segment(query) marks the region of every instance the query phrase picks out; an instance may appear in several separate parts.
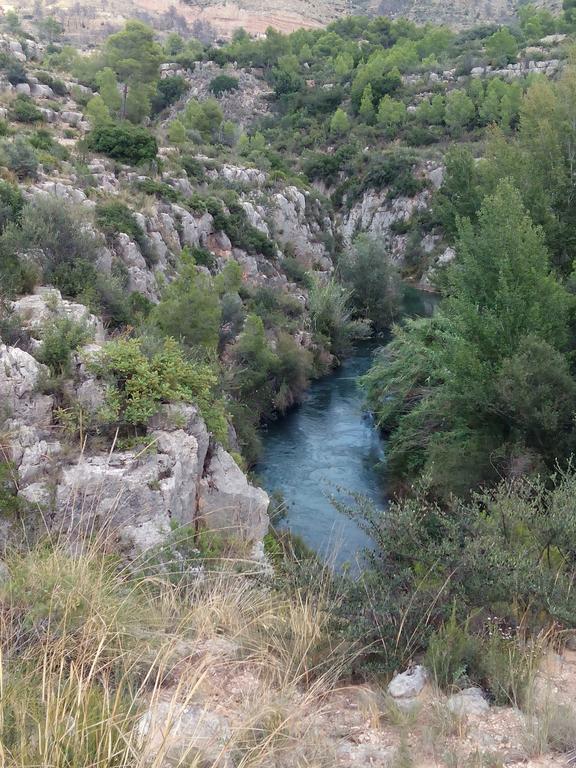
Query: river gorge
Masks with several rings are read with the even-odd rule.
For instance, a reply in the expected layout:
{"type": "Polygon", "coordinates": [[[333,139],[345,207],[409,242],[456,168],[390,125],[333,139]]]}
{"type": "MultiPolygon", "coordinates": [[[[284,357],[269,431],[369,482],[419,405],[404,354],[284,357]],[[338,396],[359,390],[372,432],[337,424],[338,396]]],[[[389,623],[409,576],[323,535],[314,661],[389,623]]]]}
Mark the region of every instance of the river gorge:
{"type": "MultiPolygon", "coordinates": [[[[386,451],[385,441],[375,427],[371,416],[366,410],[364,394],[359,384],[360,379],[370,368],[374,354],[387,340],[377,339],[357,344],[353,352],[334,373],[313,383],[303,404],[294,409],[283,418],[270,424],[263,435],[264,451],[256,472],[266,490],[282,499],[286,513],[281,523],[331,563],[340,567],[347,563],[355,569],[361,566],[363,551],[370,546],[370,540],[355,522],[337,509],[340,504],[352,506],[357,495],[364,497],[383,508],[386,503],[385,459],[386,451]]],[[[406,287],[403,302],[404,316],[431,314],[437,303],[437,296],[406,287]]]]}

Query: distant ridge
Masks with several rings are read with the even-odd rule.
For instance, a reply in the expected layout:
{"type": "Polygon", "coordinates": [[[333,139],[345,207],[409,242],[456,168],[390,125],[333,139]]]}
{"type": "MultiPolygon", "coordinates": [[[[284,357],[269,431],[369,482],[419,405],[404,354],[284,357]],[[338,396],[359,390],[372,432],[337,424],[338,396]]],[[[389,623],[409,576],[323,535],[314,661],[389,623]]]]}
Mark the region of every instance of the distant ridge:
{"type": "MultiPolygon", "coordinates": [[[[381,15],[393,17],[405,17],[420,23],[432,22],[458,29],[484,23],[504,23],[513,19],[521,0],[237,0],[233,3],[217,0],[82,0],[43,0],[44,10],[58,16],[75,38],[91,41],[134,16],[143,17],[159,29],[177,29],[180,24],[190,25],[198,22],[211,25],[221,37],[230,37],[235,29],[242,27],[252,34],[263,34],[269,25],[288,34],[298,28],[318,28],[346,15],[381,15]]],[[[38,0],[13,0],[14,7],[31,14],[38,8],[38,0]]],[[[534,0],[534,4],[557,13],[561,8],[562,0],[534,0]]]]}

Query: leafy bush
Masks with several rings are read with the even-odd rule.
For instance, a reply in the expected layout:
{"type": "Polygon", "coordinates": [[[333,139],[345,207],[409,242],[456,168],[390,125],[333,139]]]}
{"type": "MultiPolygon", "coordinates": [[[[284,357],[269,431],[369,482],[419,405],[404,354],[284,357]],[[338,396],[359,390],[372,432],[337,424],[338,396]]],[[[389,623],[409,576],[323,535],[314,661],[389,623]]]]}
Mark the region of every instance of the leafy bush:
{"type": "Polygon", "coordinates": [[[375,239],[365,236],[356,237],[352,249],[341,262],[340,271],[345,282],[352,290],[351,302],[361,317],[369,320],[377,331],[381,331],[389,327],[399,312],[401,291],[399,274],[391,262],[390,256],[375,239]]]}
{"type": "Polygon", "coordinates": [[[22,211],[24,204],[24,199],[20,190],[17,186],[0,179],[0,234],[9,222],[18,223],[20,222],[22,211]]]}
{"type": "Polygon", "coordinates": [[[169,184],[152,179],[148,178],[137,181],[136,185],[138,189],[146,194],[152,195],[161,199],[167,200],[171,202],[177,202],[181,199],[181,195],[174,187],[169,184]]]}
{"type": "Polygon", "coordinates": [[[180,163],[182,167],[186,172],[188,178],[193,180],[199,183],[203,181],[205,177],[204,167],[200,161],[194,157],[187,155],[180,157],[180,163]]]}
{"type": "Polygon", "coordinates": [[[103,203],[98,203],[96,207],[95,216],[98,227],[107,235],[115,235],[119,233],[123,233],[128,235],[134,239],[142,238],[144,233],[134,214],[126,205],[119,201],[114,200],[103,203]]]}
{"type": "Polygon", "coordinates": [[[317,280],[312,286],[309,296],[309,308],[313,330],[337,357],[346,354],[350,349],[353,339],[366,337],[370,332],[370,328],[364,322],[352,320],[351,297],[350,292],[333,280],[322,283],[317,280]]]}
{"type": "Polygon", "coordinates": [[[58,288],[66,295],[76,297],[96,282],[96,269],[94,264],[99,254],[102,243],[84,224],[86,215],[83,209],[66,203],[60,199],[52,196],[37,196],[23,208],[21,216],[21,225],[9,224],[4,231],[0,244],[5,253],[12,258],[17,258],[19,254],[36,250],[41,255],[39,264],[44,274],[44,280],[58,288]]]}
{"type": "Polygon", "coordinates": [[[571,471],[556,477],[549,488],[539,479],[502,485],[466,501],[453,498],[443,506],[430,501],[423,490],[411,498],[389,504],[385,515],[364,499],[349,512],[375,544],[367,553],[368,569],[361,585],[355,585],[343,610],[361,643],[375,643],[380,649],[372,659],[388,669],[401,667],[418,652],[428,648],[430,665],[444,687],[469,678],[484,685],[497,702],[520,701],[535,658],[524,645],[519,625],[534,632],[556,625],[571,627],[576,621],[576,603],[571,584],[576,575],[572,500],[576,485],[576,475],[571,471]],[[367,600],[372,610],[363,610],[367,600]]]}
{"type": "Polygon", "coordinates": [[[178,344],[172,339],[167,339],[160,350],[150,358],[144,356],[138,339],[120,339],[106,344],[92,366],[96,374],[108,384],[108,394],[100,418],[105,424],[126,427],[143,428],[164,402],[192,402],[198,405],[209,427],[221,441],[226,439],[227,429],[224,407],[215,394],[218,378],[212,367],[186,360],[178,344]]]}
{"type": "Polygon", "coordinates": [[[30,97],[22,94],[19,94],[12,104],[11,109],[11,115],[12,119],[19,122],[28,123],[38,122],[44,119],[42,114],[30,97]]]}
{"type": "Polygon", "coordinates": [[[27,82],[27,76],[26,71],[22,63],[16,59],[9,56],[7,61],[1,66],[4,66],[6,70],[6,75],[9,82],[14,86],[27,82]]]}
{"type": "Polygon", "coordinates": [[[15,518],[19,513],[21,509],[21,501],[18,496],[17,477],[16,470],[10,462],[2,461],[0,463],[0,517],[11,519],[15,518]]]}
{"type": "Polygon", "coordinates": [[[78,322],[68,317],[63,317],[55,320],[43,329],[42,336],[42,344],[37,354],[37,359],[42,363],[48,366],[52,375],[57,377],[69,374],[71,353],[87,343],[91,335],[86,324],[78,322]]]}
{"type": "Polygon", "coordinates": [[[239,86],[239,82],[237,78],[231,76],[226,74],[221,74],[212,79],[209,85],[209,90],[217,97],[224,93],[232,91],[238,90],[239,86]]]}
{"type": "Polygon", "coordinates": [[[22,136],[18,136],[11,142],[6,141],[2,144],[1,151],[4,161],[9,170],[13,171],[19,179],[32,178],[36,178],[38,166],[38,158],[33,148],[27,140],[22,136]]]}
{"type": "Polygon", "coordinates": [[[173,77],[163,78],[158,81],[156,92],[151,100],[152,115],[160,114],[163,110],[177,101],[187,92],[188,88],[186,81],[182,76],[174,76],[173,77]]]}
{"type": "Polygon", "coordinates": [[[164,334],[181,340],[191,347],[199,346],[209,349],[216,349],[218,343],[220,320],[220,308],[217,294],[209,276],[197,271],[190,252],[182,252],[182,264],[178,276],[164,291],[161,301],[151,316],[164,334]]]}
{"type": "Polygon", "coordinates": [[[96,125],[88,135],[87,140],[88,149],[105,154],[112,158],[131,165],[138,165],[146,161],[155,160],[158,150],[156,139],[147,129],[126,122],[116,124],[108,123],[96,125]]]}

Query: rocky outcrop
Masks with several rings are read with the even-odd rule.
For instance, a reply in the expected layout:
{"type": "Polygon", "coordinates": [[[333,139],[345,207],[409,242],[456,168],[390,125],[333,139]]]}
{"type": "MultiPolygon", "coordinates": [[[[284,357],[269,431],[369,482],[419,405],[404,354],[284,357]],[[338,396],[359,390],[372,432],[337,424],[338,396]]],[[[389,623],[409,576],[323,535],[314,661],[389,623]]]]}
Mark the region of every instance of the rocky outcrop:
{"type": "Polygon", "coordinates": [[[226,537],[239,538],[246,541],[255,541],[263,538],[267,530],[269,522],[267,513],[268,503],[268,496],[263,490],[250,485],[233,458],[219,445],[211,456],[206,468],[205,475],[200,484],[199,505],[199,518],[206,529],[217,532],[226,537]]]}
{"type": "MultiPolygon", "coordinates": [[[[168,541],[173,526],[205,527],[248,543],[256,543],[263,538],[268,526],[268,498],[265,492],[252,486],[233,459],[220,445],[214,445],[196,406],[182,404],[166,405],[151,421],[142,444],[132,450],[96,449],[67,442],[53,419],[54,398],[38,391],[39,382],[48,372],[28,352],[1,344],[0,349],[0,400],[2,404],[3,460],[11,460],[20,498],[33,508],[28,518],[35,521],[26,533],[31,537],[47,529],[74,538],[99,533],[116,550],[130,557],[168,541]]],[[[75,357],[75,377],[67,385],[68,395],[88,410],[98,410],[104,401],[105,389],[90,373],[85,360],[100,349],[95,345],[75,357]]],[[[0,520],[0,536],[7,537],[5,521],[0,520]]],[[[37,321],[41,313],[35,301],[24,303],[35,307],[37,321]]]]}
{"type": "Polygon", "coordinates": [[[0,418],[7,422],[8,428],[16,428],[20,425],[44,427],[50,425],[53,400],[51,396],[39,394],[37,388],[42,377],[47,375],[47,369],[36,361],[32,356],[23,350],[5,345],[0,343],[0,401],[1,407],[0,418]]]}
{"type": "Polygon", "coordinates": [[[30,295],[25,296],[11,303],[12,310],[17,316],[22,328],[34,337],[39,337],[44,327],[52,321],[58,318],[66,317],[75,322],[84,324],[91,333],[95,342],[102,343],[106,337],[101,319],[90,313],[86,306],[62,298],[61,293],[56,289],[45,287],[39,287],[30,295]]]}
{"type": "Polygon", "coordinates": [[[340,230],[348,246],[359,232],[366,233],[389,245],[392,256],[395,262],[402,266],[407,240],[405,235],[395,234],[393,229],[395,224],[406,222],[418,211],[426,209],[430,199],[430,192],[427,188],[414,197],[397,197],[389,200],[388,190],[386,188],[379,190],[368,190],[350,209],[341,216],[340,223],[340,230]]]}
{"type": "Polygon", "coordinates": [[[319,220],[319,211],[309,211],[309,205],[316,206],[314,199],[294,186],[289,186],[272,196],[270,208],[270,216],[273,229],[277,241],[283,246],[289,246],[293,251],[295,256],[309,268],[324,270],[332,270],[332,264],[328,251],[322,239],[323,235],[332,235],[332,221],[327,217],[319,220]]]}
{"type": "Polygon", "coordinates": [[[481,715],[489,711],[490,707],[489,703],[481,689],[475,687],[471,687],[463,690],[449,697],[447,701],[447,707],[450,711],[459,716],[472,715],[481,715]]]}

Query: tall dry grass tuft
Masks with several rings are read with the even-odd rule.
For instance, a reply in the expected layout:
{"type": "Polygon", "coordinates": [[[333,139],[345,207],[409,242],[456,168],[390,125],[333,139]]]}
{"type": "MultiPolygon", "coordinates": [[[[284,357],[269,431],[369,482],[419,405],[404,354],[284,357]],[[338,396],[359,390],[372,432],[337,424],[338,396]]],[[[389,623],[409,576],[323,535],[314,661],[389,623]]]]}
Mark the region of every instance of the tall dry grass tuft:
{"type": "Polygon", "coordinates": [[[196,578],[176,582],[165,574],[131,564],[129,569],[103,549],[101,540],[70,549],[64,544],[47,543],[7,557],[8,575],[0,584],[0,767],[50,766],[54,768],[196,766],[211,768],[233,765],[252,768],[276,765],[326,766],[329,753],[317,723],[326,695],[333,690],[349,658],[349,649],[329,639],[330,593],[320,585],[315,599],[274,590],[273,584],[240,573],[233,563],[198,570],[196,578]],[[248,677],[252,683],[244,692],[236,681],[248,677]]]}

